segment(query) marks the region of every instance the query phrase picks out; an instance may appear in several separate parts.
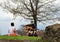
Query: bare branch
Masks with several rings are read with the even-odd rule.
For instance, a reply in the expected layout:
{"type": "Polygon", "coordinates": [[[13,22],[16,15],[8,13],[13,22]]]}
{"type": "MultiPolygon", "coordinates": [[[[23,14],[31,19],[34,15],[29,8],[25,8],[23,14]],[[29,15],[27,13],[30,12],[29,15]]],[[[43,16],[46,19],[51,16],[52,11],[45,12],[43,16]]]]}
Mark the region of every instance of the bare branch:
{"type": "Polygon", "coordinates": [[[23,3],[27,9],[31,12],[31,11],[28,7],[26,3],[23,2],[23,3]]]}
{"type": "Polygon", "coordinates": [[[53,20],[60,19],[60,18],[53,18],[49,19],[45,19],[37,20],[41,22],[42,21],[53,20]]]}
{"type": "Polygon", "coordinates": [[[29,0],[30,2],[30,6],[32,11],[34,11],[33,5],[31,1],[33,0],[29,0]]]}
{"type": "Polygon", "coordinates": [[[54,1],[50,1],[39,6],[38,9],[48,4],[49,3],[51,3],[57,0],[52,0],[54,1]]]}
{"type": "Polygon", "coordinates": [[[39,0],[36,0],[36,9],[35,9],[37,12],[39,0]]]}

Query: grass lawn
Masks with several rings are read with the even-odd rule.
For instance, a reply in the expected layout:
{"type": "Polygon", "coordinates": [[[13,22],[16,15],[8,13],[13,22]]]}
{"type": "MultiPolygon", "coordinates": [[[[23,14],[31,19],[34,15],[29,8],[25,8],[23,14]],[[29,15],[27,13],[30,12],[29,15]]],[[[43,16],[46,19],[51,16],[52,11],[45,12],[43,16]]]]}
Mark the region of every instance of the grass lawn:
{"type": "Polygon", "coordinates": [[[36,41],[40,41],[41,39],[41,37],[35,37],[23,36],[0,36],[0,41],[1,39],[6,40],[31,40],[34,41],[32,40],[36,41]]]}

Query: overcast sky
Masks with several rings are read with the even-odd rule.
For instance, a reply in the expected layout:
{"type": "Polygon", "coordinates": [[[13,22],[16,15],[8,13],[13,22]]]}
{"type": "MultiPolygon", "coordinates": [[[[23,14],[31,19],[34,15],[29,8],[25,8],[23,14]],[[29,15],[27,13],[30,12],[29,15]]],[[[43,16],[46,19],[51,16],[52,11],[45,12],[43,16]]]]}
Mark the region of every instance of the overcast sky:
{"type": "MultiPolygon", "coordinates": [[[[2,7],[0,7],[0,33],[3,34],[7,34],[8,32],[8,28],[10,27],[10,23],[11,23],[13,19],[13,15],[11,13],[7,13],[5,10],[4,12],[2,7]]],[[[17,17],[15,21],[14,21],[16,28],[19,28],[19,26],[24,24],[24,25],[30,23],[30,22],[25,20],[21,17],[17,17]],[[27,22],[28,22],[29,23],[27,23],[27,22]]],[[[45,29],[45,28],[48,23],[46,24],[39,23],[38,26],[39,29],[45,29]]],[[[57,0],[55,4],[59,6],[60,0],[57,0]]],[[[2,0],[4,1],[0,0],[0,3],[2,3],[6,1],[7,0],[2,0]]]]}

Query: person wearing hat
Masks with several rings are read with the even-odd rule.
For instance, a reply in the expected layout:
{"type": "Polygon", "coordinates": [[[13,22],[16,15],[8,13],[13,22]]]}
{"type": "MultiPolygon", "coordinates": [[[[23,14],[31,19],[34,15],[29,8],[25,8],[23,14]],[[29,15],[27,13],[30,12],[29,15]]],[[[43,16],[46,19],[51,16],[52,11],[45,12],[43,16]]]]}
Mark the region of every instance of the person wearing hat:
{"type": "Polygon", "coordinates": [[[13,22],[12,21],[11,26],[8,31],[8,36],[16,36],[16,29],[13,22]]]}

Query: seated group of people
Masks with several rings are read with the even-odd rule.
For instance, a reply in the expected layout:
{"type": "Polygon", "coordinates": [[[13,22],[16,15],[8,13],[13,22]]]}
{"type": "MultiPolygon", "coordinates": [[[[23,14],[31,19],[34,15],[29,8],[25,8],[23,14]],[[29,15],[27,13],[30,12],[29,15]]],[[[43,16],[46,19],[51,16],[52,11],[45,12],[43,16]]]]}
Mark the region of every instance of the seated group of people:
{"type": "Polygon", "coordinates": [[[39,35],[38,30],[34,28],[31,26],[26,26],[25,29],[26,35],[29,36],[38,36],[39,35]]]}
{"type": "MultiPolygon", "coordinates": [[[[27,31],[26,33],[27,33],[27,36],[38,36],[38,32],[37,29],[33,29],[32,27],[25,27],[28,28],[28,29],[25,29],[27,31]],[[29,30],[28,29],[29,29],[29,30]],[[27,30],[28,30],[28,31],[27,30]]],[[[8,30],[8,36],[17,36],[17,34],[16,34],[16,29],[13,22],[11,23],[11,27],[9,28],[9,30],[8,30]]]]}
{"type": "Polygon", "coordinates": [[[37,36],[37,31],[33,29],[32,30],[28,32],[28,36],[37,36]]]}

